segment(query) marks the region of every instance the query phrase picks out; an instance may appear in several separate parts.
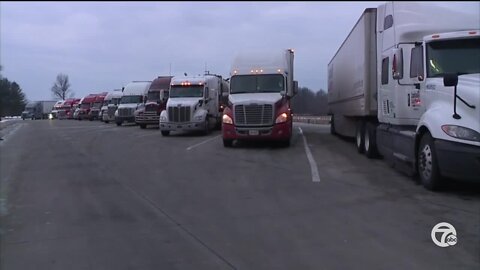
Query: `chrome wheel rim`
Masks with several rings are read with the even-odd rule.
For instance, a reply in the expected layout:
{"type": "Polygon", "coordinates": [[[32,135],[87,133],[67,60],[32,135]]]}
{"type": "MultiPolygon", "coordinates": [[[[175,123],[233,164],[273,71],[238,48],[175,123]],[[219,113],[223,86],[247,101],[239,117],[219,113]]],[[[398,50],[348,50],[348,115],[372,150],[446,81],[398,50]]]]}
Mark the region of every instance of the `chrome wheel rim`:
{"type": "Polygon", "coordinates": [[[369,136],[368,129],[365,133],[364,140],[365,149],[368,153],[369,149],[369,136]]]}
{"type": "Polygon", "coordinates": [[[430,178],[432,174],[432,153],[431,148],[429,145],[425,145],[422,150],[420,156],[419,165],[421,173],[422,174],[424,179],[430,179],[430,178]]]}

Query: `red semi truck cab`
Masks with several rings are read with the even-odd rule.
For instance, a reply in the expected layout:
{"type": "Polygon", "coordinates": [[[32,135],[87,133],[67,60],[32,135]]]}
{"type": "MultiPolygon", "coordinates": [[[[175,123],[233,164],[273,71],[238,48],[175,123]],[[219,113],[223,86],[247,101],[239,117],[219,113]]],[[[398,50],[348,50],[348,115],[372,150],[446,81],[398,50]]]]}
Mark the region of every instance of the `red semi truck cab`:
{"type": "Polygon", "coordinates": [[[87,119],[89,118],[89,114],[93,104],[95,101],[97,95],[95,94],[90,94],[82,99],[79,104],[78,120],[87,119]]]}
{"type": "Polygon", "coordinates": [[[88,114],[88,118],[90,121],[97,120],[99,119],[100,115],[100,111],[103,104],[103,102],[108,92],[101,92],[103,93],[96,94],[96,95],[90,110],[88,114]]]}
{"type": "Polygon", "coordinates": [[[160,76],[154,80],[153,80],[147,93],[147,98],[144,106],[136,112],[135,121],[142,129],[147,127],[147,125],[158,125],[159,121],[160,113],[166,109],[166,105],[168,98],[170,83],[173,76],[160,76]]]}
{"type": "Polygon", "coordinates": [[[231,71],[230,88],[227,107],[223,110],[222,125],[222,134],[224,146],[228,147],[232,146],[234,140],[268,140],[279,141],[288,146],[292,135],[292,117],[290,100],[297,92],[297,82],[293,80],[293,50],[289,49],[278,52],[255,52],[239,54],[234,60],[231,71]]]}

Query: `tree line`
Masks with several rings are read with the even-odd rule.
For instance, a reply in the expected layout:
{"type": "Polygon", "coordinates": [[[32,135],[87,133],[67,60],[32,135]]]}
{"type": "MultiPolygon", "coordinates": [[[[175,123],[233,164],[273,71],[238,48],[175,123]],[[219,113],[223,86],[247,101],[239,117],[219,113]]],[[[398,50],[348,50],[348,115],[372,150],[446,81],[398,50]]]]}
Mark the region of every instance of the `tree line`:
{"type": "MultiPolygon", "coordinates": [[[[16,116],[21,115],[22,110],[23,111],[26,104],[27,103],[26,98],[20,86],[14,81],[12,82],[0,75],[0,117],[11,116],[16,116]]],[[[1,65],[0,70],[1,72],[1,65]]]]}
{"type": "Polygon", "coordinates": [[[319,115],[327,115],[328,111],[328,105],[327,94],[322,88],[317,92],[315,92],[310,89],[306,87],[299,87],[298,93],[292,98],[291,102],[292,110],[294,114],[319,115]]]}

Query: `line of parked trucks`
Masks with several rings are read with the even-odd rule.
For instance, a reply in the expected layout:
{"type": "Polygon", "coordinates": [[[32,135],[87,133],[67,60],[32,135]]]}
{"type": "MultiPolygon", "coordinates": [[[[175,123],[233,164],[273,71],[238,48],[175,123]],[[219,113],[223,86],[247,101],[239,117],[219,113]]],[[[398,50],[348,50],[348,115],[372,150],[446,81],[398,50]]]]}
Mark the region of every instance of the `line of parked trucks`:
{"type": "MultiPolygon", "coordinates": [[[[332,134],[355,138],[357,151],[371,158],[382,157],[395,168],[410,175],[418,176],[424,186],[429,189],[438,189],[445,177],[480,180],[480,17],[463,14],[423,3],[388,2],[376,8],[366,9],[352,30],[328,64],[328,95],[332,134]]],[[[57,108],[58,118],[89,119],[100,119],[107,123],[114,122],[119,126],[126,122],[136,122],[142,129],[154,124],[159,126],[162,136],[168,136],[171,132],[200,130],[207,134],[212,128],[221,127],[224,147],[232,147],[234,140],[275,140],[289,146],[292,135],[292,113],[290,100],[297,93],[298,85],[294,78],[294,51],[289,49],[284,51],[253,52],[238,55],[232,63],[229,80],[208,72],[202,76],[161,76],[152,81],[133,81],[120,90],[87,96],[82,99],[67,100],[57,108]]]]}

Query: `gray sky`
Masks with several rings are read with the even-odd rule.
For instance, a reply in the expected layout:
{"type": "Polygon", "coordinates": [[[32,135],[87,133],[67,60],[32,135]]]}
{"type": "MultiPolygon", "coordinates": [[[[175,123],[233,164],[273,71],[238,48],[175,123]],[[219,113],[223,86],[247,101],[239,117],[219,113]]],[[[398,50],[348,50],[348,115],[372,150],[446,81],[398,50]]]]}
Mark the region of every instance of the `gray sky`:
{"type": "MultiPolygon", "coordinates": [[[[206,65],[209,72],[228,77],[230,64],[237,51],[253,48],[295,48],[295,77],[301,87],[307,87],[313,90],[327,89],[327,65],[366,7],[378,7],[382,2],[157,2],[1,2],[0,4],[0,62],[3,76],[19,84],[29,100],[53,99],[50,90],[58,73],[67,74],[76,97],[82,97],[88,94],[120,88],[132,80],[151,80],[161,75],[169,75],[171,66],[171,75],[180,75],[185,72],[191,75],[203,74],[206,65]]],[[[452,5],[452,8],[471,11],[479,8],[479,2],[450,3],[446,2],[439,5],[452,5]]]]}

